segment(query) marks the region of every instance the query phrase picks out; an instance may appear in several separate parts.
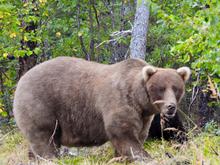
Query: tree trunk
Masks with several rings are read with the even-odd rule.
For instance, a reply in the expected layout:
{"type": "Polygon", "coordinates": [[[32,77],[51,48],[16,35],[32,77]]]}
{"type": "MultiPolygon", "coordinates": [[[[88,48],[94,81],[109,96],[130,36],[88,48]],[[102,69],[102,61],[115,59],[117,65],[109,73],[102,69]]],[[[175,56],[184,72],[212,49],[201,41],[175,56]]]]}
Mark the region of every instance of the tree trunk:
{"type": "Polygon", "coordinates": [[[148,27],[149,17],[149,13],[150,0],[137,0],[137,5],[135,17],[134,26],[132,30],[132,36],[130,46],[130,57],[133,58],[139,58],[144,60],[145,59],[146,45],[146,39],[148,27]]]}
{"type": "MultiPolygon", "coordinates": [[[[33,54],[29,56],[27,55],[26,55],[23,57],[19,57],[19,65],[18,78],[19,80],[24,73],[25,73],[34,66],[36,65],[37,61],[37,56],[33,51],[33,54]]],[[[21,42],[21,49],[25,49],[29,48],[32,52],[37,46],[37,42],[33,41],[24,41],[24,39],[22,39],[21,42]]],[[[35,33],[35,31],[37,28],[37,24],[33,21],[29,23],[27,23],[23,21],[22,23],[22,27],[25,27],[25,32],[29,33],[31,32],[35,33]]],[[[28,0],[23,0],[24,3],[28,2],[26,1],[28,0]]],[[[33,0],[32,3],[36,2],[33,0]]]]}
{"type": "Polygon", "coordinates": [[[90,30],[89,34],[90,32],[90,42],[89,49],[90,47],[89,52],[89,56],[87,58],[88,62],[89,61],[93,60],[92,61],[95,59],[94,54],[94,47],[95,43],[94,36],[94,25],[93,14],[92,9],[94,5],[94,0],[90,0],[89,3],[89,18],[90,30]]]}
{"type": "MultiPolygon", "coordinates": [[[[126,3],[123,0],[121,3],[120,10],[118,11],[119,13],[116,12],[113,7],[115,2],[115,0],[113,0],[111,6],[112,6],[109,10],[110,14],[111,12],[112,24],[112,30],[114,30],[116,20],[113,20],[117,17],[116,16],[120,15],[120,31],[125,31],[126,29],[126,24],[128,24],[128,20],[126,18],[128,15],[129,17],[131,12],[133,13],[135,10],[136,3],[134,2],[128,1],[130,2],[126,3]]],[[[129,51],[129,45],[122,42],[111,42],[111,49],[112,55],[110,59],[110,62],[111,64],[119,62],[124,60],[127,59],[129,51]]]]}
{"type": "Polygon", "coordinates": [[[84,53],[85,57],[85,59],[88,59],[89,57],[89,55],[85,46],[82,34],[78,33],[80,32],[81,25],[80,14],[81,11],[80,0],[78,0],[77,3],[77,18],[76,16],[77,20],[78,25],[77,23],[78,36],[80,43],[81,48],[83,53],[84,53]]]}
{"type": "MultiPolygon", "coordinates": [[[[132,30],[132,37],[130,45],[130,58],[137,58],[145,60],[146,46],[146,40],[148,27],[149,17],[149,10],[150,0],[137,0],[137,5],[134,23],[134,26],[132,30]]],[[[172,119],[163,119],[158,113],[155,117],[151,125],[151,127],[149,131],[149,136],[158,138],[162,137],[168,140],[173,139],[177,140],[178,142],[182,143],[187,140],[187,136],[186,136],[184,127],[183,126],[182,122],[179,118],[179,115],[176,113],[175,117],[172,119]],[[166,131],[165,128],[171,128],[169,127],[174,127],[178,131],[166,131]]]]}

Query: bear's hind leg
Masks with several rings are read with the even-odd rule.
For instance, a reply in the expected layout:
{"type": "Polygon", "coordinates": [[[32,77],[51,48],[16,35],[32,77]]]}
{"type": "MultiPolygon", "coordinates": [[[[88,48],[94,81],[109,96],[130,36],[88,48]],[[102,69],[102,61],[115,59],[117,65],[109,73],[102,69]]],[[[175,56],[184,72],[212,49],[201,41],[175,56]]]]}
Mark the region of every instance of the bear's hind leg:
{"type": "Polygon", "coordinates": [[[31,157],[34,157],[30,155],[34,155],[35,158],[39,158],[52,159],[58,156],[59,154],[61,144],[60,143],[60,130],[56,129],[58,130],[51,131],[50,129],[47,129],[46,127],[42,129],[37,131],[29,137],[30,147],[29,155],[31,159],[31,157]]]}

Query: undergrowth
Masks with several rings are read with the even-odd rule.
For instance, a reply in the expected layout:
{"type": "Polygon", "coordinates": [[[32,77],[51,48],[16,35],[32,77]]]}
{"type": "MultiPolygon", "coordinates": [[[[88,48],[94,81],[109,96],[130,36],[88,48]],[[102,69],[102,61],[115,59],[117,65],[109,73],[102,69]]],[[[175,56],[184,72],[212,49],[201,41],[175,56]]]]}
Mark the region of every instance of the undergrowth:
{"type": "MultiPolygon", "coordinates": [[[[152,139],[147,141],[144,146],[145,148],[157,162],[161,165],[220,165],[220,143],[219,128],[213,127],[213,124],[206,126],[204,131],[196,135],[191,134],[187,143],[182,145],[179,144],[173,141],[155,140],[152,139]]],[[[17,165],[30,164],[27,155],[28,150],[28,146],[27,142],[16,128],[14,128],[5,134],[0,134],[0,165],[17,165]]],[[[86,165],[106,165],[114,156],[114,152],[110,144],[108,143],[100,147],[83,148],[79,149],[78,156],[64,156],[58,159],[51,161],[47,160],[43,160],[39,163],[35,162],[30,165],[36,164],[61,165],[75,165],[79,164],[86,165]]],[[[124,163],[119,163],[115,162],[114,165],[119,165],[124,163]]]]}

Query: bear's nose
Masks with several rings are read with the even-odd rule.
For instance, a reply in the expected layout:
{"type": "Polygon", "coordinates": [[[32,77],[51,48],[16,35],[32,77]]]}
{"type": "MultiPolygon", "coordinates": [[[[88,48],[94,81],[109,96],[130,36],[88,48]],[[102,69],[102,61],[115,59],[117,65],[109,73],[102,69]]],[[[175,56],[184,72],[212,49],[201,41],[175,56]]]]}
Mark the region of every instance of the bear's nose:
{"type": "Polygon", "coordinates": [[[176,105],[173,103],[172,103],[167,106],[168,112],[168,114],[173,114],[174,113],[176,109],[176,105]]]}

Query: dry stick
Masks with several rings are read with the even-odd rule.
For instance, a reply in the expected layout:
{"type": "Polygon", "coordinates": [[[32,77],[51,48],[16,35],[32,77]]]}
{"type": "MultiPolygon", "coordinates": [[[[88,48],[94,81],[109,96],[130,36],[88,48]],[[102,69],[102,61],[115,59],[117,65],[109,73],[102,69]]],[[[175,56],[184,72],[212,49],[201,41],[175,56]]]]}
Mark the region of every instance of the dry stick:
{"type": "Polygon", "coordinates": [[[192,111],[191,110],[191,108],[198,94],[199,90],[199,88],[196,88],[197,87],[196,85],[193,89],[192,97],[191,101],[189,105],[188,112],[192,111]],[[196,93],[195,91],[195,87],[196,89],[196,93]]]}
{"type": "Polygon", "coordinates": [[[187,121],[189,121],[194,125],[193,129],[188,132],[187,135],[194,131],[196,129],[197,129],[201,132],[203,131],[199,128],[198,127],[196,123],[189,117],[180,109],[178,107],[179,113],[180,111],[182,115],[187,119],[189,120],[187,121]]]}
{"type": "Polygon", "coordinates": [[[162,140],[163,138],[163,132],[164,124],[164,120],[162,114],[160,114],[160,117],[161,121],[160,119],[161,132],[162,140]]]}
{"type": "Polygon", "coordinates": [[[193,88],[193,90],[190,104],[189,105],[188,112],[192,111],[191,110],[191,108],[198,94],[199,90],[199,88],[197,86],[198,83],[200,78],[200,74],[198,74],[197,77],[196,84],[193,88]],[[196,93],[195,91],[196,88],[196,93]]]}
{"type": "Polygon", "coordinates": [[[50,138],[49,141],[49,146],[51,144],[54,138],[54,136],[56,132],[58,124],[58,120],[56,120],[55,127],[53,133],[50,138]]]}
{"type": "Polygon", "coordinates": [[[9,81],[10,79],[5,73],[5,71],[4,73],[1,69],[0,71],[9,81]]]}
{"type": "Polygon", "coordinates": [[[97,45],[95,48],[97,48],[104,44],[105,43],[116,42],[122,37],[114,39],[108,40],[106,40],[97,45]]]}
{"type": "Polygon", "coordinates": [[[165,144],[163,132],[164,128],[164,121],[165,123],[164,118],[162,114],[160,114],[160,117],[161,121],[160,119],[161,133],[162,141],[163,151],[165,154],[165,146],[164,148],[165,144]]]}
{"type": "Polygon", "coordinates": [[[168,127],[170,128],[165,128],[164,131],[173,131],[178,132],[179,130],[173,127],[168,127]]]}
{"type": "MultiPolygon", "coordinates": [[[[40,156],[41,155],[36,155],[36,156],[39,160],[40,161],[44,161],[45,162],[49,165],[56,165],[52,160],[46,159],[40,156]]],[[[38,162],[37,165],[40,165],[41,163],[42,162],[38,162]]]]}
{"type": "Polygon", "coordinates": [[[15,129],[12,129],[12,130],[8,132],[0,138],[0,141],[3,141],[8,135],[12,133],[15,129]]]}
{"type": "Polygon", "coordinates": [[[132,30],[126,30],[122,31],[118,31],[114,32],[113,33],[109,35],[112,37],[113,37],[113,39],[107,40],[106,40],[97,45],[95,48],[97,48],[104,44],[104,43],[117,42],[121,39],[121,38],[126,37],[130,35],[131,35],[132,30]]]}
{"type": "Polygon", "coordinates": [[[131,154],[133,159],[135,158],[135,157],[132,147],[130,147],[131,154]]]}
{"type": "Polygon", "coordinates": [[[214,153],[218,156],[219,156],[219,154],[211,145],[210,147],[214,153]]]}

